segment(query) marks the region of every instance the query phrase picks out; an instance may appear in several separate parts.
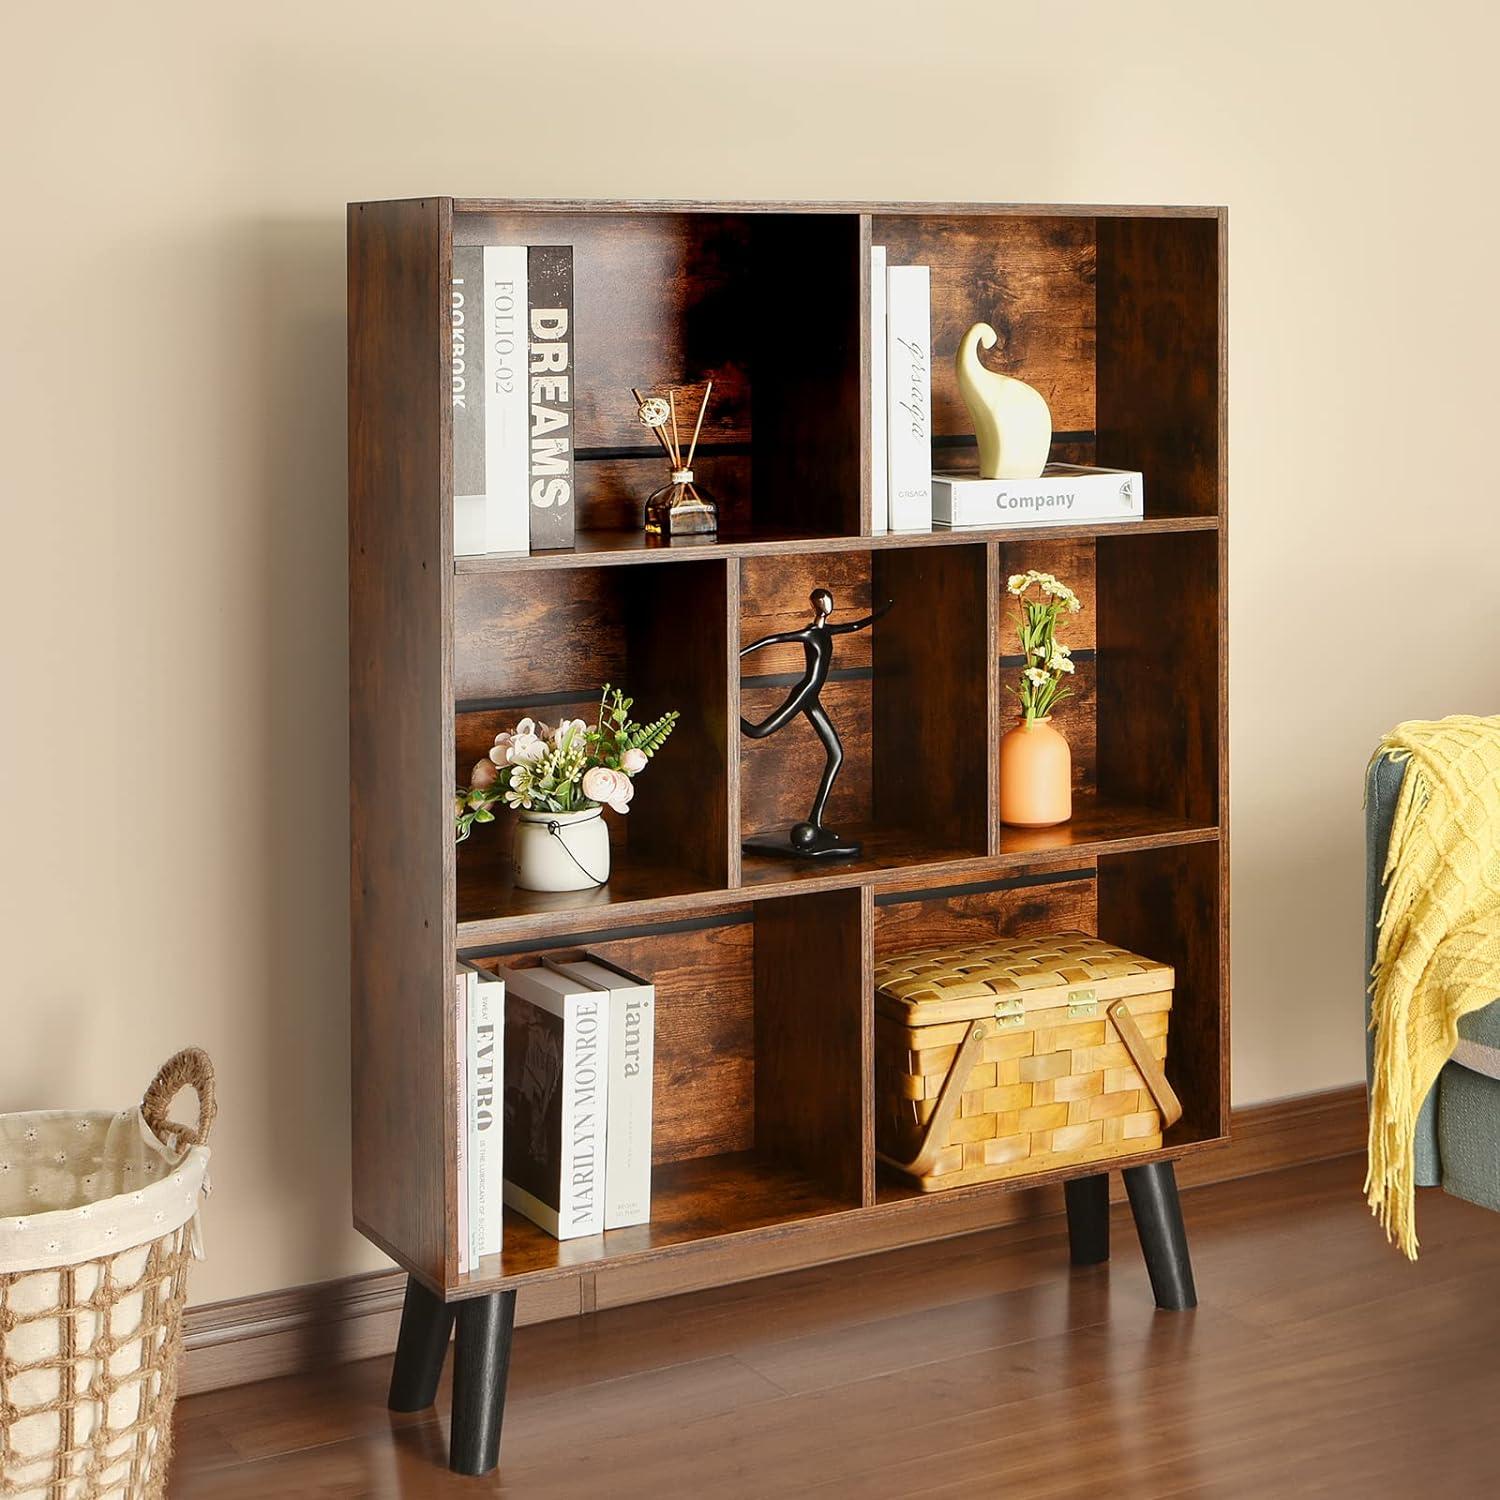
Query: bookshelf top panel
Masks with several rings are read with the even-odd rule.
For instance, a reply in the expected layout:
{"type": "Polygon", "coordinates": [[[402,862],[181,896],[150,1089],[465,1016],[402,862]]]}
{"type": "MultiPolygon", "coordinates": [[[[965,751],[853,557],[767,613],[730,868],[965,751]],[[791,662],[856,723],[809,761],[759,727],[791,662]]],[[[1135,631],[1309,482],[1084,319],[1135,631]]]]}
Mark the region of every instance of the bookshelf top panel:
{"type": "Polygon", "coordinates": [[[915,214],[1041,217],[1074,217],[1221,218],[1227,215],[1226,207],[1214,205],[1037,204],[924,201],[875,202],[871,201],[723,200],[673,199],[652,200],[520,199],[476,197],[451,199],[456,214],[533,213],[597,213],[620,214],[677,213],[835,213],[893,215],[915,214]]]}

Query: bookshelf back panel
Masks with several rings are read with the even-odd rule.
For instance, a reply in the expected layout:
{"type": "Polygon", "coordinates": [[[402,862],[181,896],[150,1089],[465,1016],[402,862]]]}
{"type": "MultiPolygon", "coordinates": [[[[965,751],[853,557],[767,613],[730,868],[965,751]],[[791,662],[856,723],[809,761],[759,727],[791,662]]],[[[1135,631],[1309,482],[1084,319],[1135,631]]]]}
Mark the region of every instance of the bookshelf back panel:
{"type": "Polygon", "coordinates": [[[754,925],[750,909],[738,906],[706,914],[704,925],[673,931],[661,930],[536,950],[520,959],[478,959],[482,967],[535,962],[543,952],[555,957],[578,957],[587,951],[656,985],[656,1029],[653,1092],[653,1161],[658,1164],[750,1150],[755,1144],[753,947],[754,925]]]}
{"type": "Polygon", "coordinates": [[[668,479],[665,455],[639,422],[631,389],[679,388],[678,437],[685,453],[704,383],[714,381],[693,470],[720,506],[720,535],[735,536],[770,528],[817,534],[859,534],[860,465],[859,215],[586,211],[459,212],[454,219],[454,244],[561,244],[573,247],[576,339],[575,427],[578,530],[595,531],[638,526],[646,497],[668,479]]]}
{"type": "Polygon", "coordinates": [[[1053,715],[1054,726],[1067,738],[1072,756],[1074,793],[1091,792],[1097,785],[1097,663],[1095,659],[1098,626],[1095,581],[1095,544],[1090,540],[1031,538],[1001,544],[999,560],[1000,606],[997,698],[1002,732],[1013,726],[1018,716],[1018,702],[1008,689],[1018,684],[1022,663],[1017,628],[1017,604],[1003,589],[1011,576],[1033,570],[1051,573],[1079,595],[1081,612],[1061,615],[1058,632],[1061,642],[1072,649],[1077,667],[1070,683],[1072,694],[1058,705],[1053,715]]]}
{"type": "Polygon", "coordinates": [[[1217,841],[1103,857],[1098,862],[1098,931],[1106,939],[1174,966],[1174,994],[1166,1072],[1183,1105],[1184,1117],[1167,1135],[1167,1144],[1217,1137],[1228,1131],[1228,955],[1224,895],[1227,877],[1222,843],[1217,841]]]}
{"type": "MultiPolygon", "coordinates": [[[[824,555],[746,559],[740,566],[739,648],[763,636],[803,628],[811,618],[810,593],[815,586],[828,587],[835,599],[835,621],[863,616],[870,611],[871,557],[865,551],[824,555]]],[[[825,763],[825,752],[810,724],[800,715],[778,734],[759,741],[741,735],[741,829],[746,834],[787,826],[804,818],[825,763]]],[[[872,632],[864,631],[838,638],[834,669],[822,699],[843,743],[845,760],[829,800],[826,820],[831,827],[865,825],[871,821],[871,720],[872,632]]],[[[765,648],[740,661],[741,715],[754,723],[775,711],[806,667],[801,645],[785,644],[765,648]]]]}
{"type": "Polygon", "coordinates": [[[576,443],[580,449],[656,449],[638,420],[631,389],[713,379],[715,387],[701,442],[747,444],[750,438],[750,226],[745,216],[731,214],[581,213],[455,214],[454,244],[553,244],[573,247],[575,318],[577,332],[576,443]]]}
{"type": "MultiPolygon", "coordinates": [[[[729,879],[728,579],[724,561],[707,560],[665,567],[570,569],[530,573],[457,575],[454,604],[456,718],[454,768],[460,785],[498,732],[527,714],[553,725],[566,716],[595,721],[603,685],[620,686],[634,701],[632,716],[645,723],[675,708],[682,717],[654,763],[640,776],[630,814],[606,816],[613,844],[631,846],[624,877],[648,893],[725,887],[729,879]]],[[[459,853],[459,915],[498,916],[506,910],[510,817],[477,829],[459,853]]]]}
{"type": "Polygon", "coordinates": [[[888,264],[927,264],[931,267],[933,431],[936,437],[973,434],[972,422],[957,389],[953,359],[962,335],[977,321],[993,325],[1000,341],[984,358],[993,369],[1027,380],[1047,397],[1056,432],[1092,432],[1095,425],[1095,220],[1088,218],[905,214],[874,216],[871,242],[886,245],[888,264]]]}
{"type": "Polygon", "coordinates": [[[1073,930],[1093,931],[1096,920],[1096,872],[1091,862],[1072,870],[1037,876],[1022,875],[999,881],[939,889],[923,888],[883,892],[875,899],[874,954],[877,961],[900,953],[924,947],[972,941],[981,943],[999,934],[1016,935],[1073,930]]]}

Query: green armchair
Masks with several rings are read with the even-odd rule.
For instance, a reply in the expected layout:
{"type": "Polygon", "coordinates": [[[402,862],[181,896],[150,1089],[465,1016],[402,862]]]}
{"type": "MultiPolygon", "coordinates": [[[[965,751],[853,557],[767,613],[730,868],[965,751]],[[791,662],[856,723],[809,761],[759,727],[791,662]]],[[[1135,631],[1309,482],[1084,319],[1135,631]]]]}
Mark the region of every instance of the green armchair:
{"type": "MultiPolygon", "coordinates": [[[[1415,1179],[1418,1186],[1441,1186],[1451,1194],[1490,1209],[1500,1210],[1500,1001],[1461,1019],[1458,1046],[1419,1113],[1415,1136],[1415,1179]]],[[[1372,762],[1366,777],[1366,983],[1374,960],[1385,863],[1398,796],[1407,765],[1381,757],[1372,762]]],[[[1367,1031],[1367,1073],[1373,1057],[1373,1040],[1367,1031]]],[[[1367,992],[1365,1014],[1368,1025],[1370,998],[1367,992]]]]}

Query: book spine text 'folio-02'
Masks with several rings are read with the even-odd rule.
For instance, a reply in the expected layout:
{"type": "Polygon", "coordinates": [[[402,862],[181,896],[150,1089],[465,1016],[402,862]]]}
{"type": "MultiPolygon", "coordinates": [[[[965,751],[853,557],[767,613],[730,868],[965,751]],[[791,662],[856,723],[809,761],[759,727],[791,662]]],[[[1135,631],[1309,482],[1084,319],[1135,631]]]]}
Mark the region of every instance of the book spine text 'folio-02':
{"type": "Polygon", "coordinates": [[[527,552],[529,545],[529,392],[527,380],[527,298],[528,253],[525,246],[486,246],[483,250],[484,268],[486,544],[487,552],[527,552]]]}

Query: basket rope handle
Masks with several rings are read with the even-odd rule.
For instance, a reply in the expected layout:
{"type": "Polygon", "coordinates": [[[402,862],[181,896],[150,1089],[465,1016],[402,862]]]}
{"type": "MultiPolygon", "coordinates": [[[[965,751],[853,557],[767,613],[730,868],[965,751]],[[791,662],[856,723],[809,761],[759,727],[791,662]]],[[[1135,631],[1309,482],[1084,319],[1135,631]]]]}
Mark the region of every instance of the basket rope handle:
{"type": "Polygon", "coordinates": [[[214,1069],[207,1053],[198,1047],[189,1047],[179,1051],[164,1063],[145,1091],[141,1108],[146,1122],[159,1139],[174,1137],[180,1146],[205,1145],[214,1123],[217,1112],[214,1069]],[[170,1119],[166,1111],[180,1091],[187,1086],[193,1089],[198,1099],[198,1121],[196,1127],[188,1127],[170,1119]]]}

